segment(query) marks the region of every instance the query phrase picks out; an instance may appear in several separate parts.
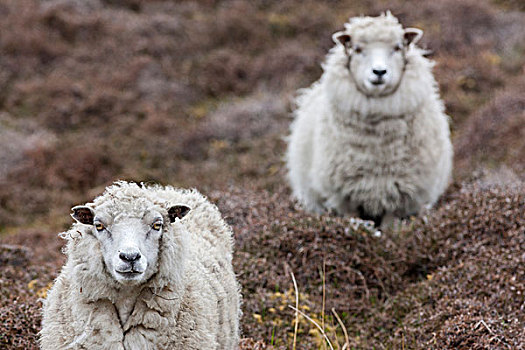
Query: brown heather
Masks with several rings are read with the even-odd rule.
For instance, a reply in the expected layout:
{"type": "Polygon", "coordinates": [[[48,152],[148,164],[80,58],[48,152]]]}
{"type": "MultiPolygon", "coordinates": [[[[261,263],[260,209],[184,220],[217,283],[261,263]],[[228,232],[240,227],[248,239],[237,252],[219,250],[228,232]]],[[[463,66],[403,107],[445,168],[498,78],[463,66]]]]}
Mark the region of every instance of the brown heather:
{"type": "MultiPolygon", "coordinates": [[[[344,336],[329,310],[336,309],[349,333],[349,349],[524,349],[525,339],[525,188],[522,184],[525,168],[525,77],[525,16],[522,0],[371,1],[213,0],[156,1],[136,0],[5,0],[0,3],[0,349],[36,349],[42,299],[65,260],[57,233],[70,226],[69,207],[91,200],[116,178],[198,188],[215,202],[233,228],[236,240],[234,266],[243,289],[242,349],[292,349],[295,294],[290,273],[296,277],[300,294],[300,310],[321,323],[325,290],[325,327],[330,339],[342,344],[344,336]],[[350,17],[363,13],[374,15],[389,8],[406,25],[425,29],[422,44],[437,63],[435,72],[451,121],[456,158],[455,181],[434,209],[378,236],[370,229],[355,226],[348,218],[306,215],[291,199],[285,179],[283,156],[295,89],[308,86],[321,75],[320,63],[331,44],[330,36],[350,17]]],[[[297,349],[325,349],[314,326],[302,318],[298,326],[297,349]]]]}

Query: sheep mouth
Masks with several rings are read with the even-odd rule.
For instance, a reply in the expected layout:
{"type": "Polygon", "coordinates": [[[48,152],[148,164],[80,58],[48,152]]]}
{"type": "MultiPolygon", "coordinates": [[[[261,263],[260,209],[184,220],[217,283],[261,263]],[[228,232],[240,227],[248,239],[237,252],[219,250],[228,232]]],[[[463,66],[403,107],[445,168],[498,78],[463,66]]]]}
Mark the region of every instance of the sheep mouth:
{"type": "Polygon", "coordinates": [[[143,273],[144,272],[135,270],[121,271],[115,270],[119,275],[124,277],[127,278],[134,278],[143,274],[143,273]]]}
{"type": "Polygon", "coordinates": [[[372,84],[378,86],[378,85],[382,85],[385,84],[385,80],[383,79],[379,79],[371,81],[372,84]]]}

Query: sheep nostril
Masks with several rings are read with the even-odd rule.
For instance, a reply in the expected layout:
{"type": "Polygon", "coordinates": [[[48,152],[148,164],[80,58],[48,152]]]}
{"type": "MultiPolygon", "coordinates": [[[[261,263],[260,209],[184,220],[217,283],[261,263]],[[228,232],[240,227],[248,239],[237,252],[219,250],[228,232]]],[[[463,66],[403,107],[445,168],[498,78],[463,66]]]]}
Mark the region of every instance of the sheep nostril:
{"type": "Polygon", "coordinates": [[[119,254],[119,258],[123,260],[128,262],[132,262],[136,261],[140,259],[141,255],[139,252],[135,252],[131,253],[120,252],[119,254]]]}
{"type": "Polygon", "coordinates": [[[387,73],[387,70],[385,69],[373,69],[373,73],[377,75],[379,77],[381,77],[387,73]]]}

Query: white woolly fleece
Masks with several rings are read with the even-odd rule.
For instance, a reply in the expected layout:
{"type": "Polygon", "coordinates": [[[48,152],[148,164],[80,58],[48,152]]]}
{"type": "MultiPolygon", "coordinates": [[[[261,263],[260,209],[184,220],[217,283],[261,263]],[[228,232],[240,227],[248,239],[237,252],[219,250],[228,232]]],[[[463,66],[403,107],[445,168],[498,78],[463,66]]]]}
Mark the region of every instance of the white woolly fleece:
{"type": "Polygon", "coordinates": [[[125,323],[121,325],[115,304],[129,296],[122,293],[122,285],[115,281],[106,270],[99,243],[91,231],[91,226],[75,223],[70,230],[61,235],[68,240],[66,252],[68,259],[44,303],[42,329],[40,333],[40,344],[43,349],[195,349],[237,349],[239,334],[240,294],[232,267],[232,231],[222,219],[217,208],[196,190],[181,190],[170,187],[152,186],[140,186],[134,183],[117,182],[88,205],[96,210],[107,210],[109,214],[141,212],[146,208],[154,208],[164,216],[164,221],[169,223],[167,209],[172,204],[183,203],[192,209],[182,220],[164,226],[158,261],[158,270],[146,283],[136,287],[137,300],[131,314],[125,323]]]}
{"type": "MultiPolygon", "coordinates": [[[[444,191],[449,182],[452,168],[452,147],[449,133],[448,116],[444,114],[444,106],[439,96],[437,84],[432,73],[434,63],[423,57],[423,51],[411,43],[406,50],[406,66],[400,85],[393,94],[382,97],[368,97],[358,91],[348,68],[348,58],[342,45],[337,45],[331,49],[323,66],[323,76],[309,88],[300,90],[286,156],[289,180],[295,197],[310,211],[319,212],[332,209],[341,214],[356,215],[363,210],[367,215],[380,217],[393,216],[401,217],[416,214],[425,206],[431,206],[444,191]]],[[[402,32],[402,28],[393,15],[355,18],[344,26],[352,37],[366,35],[369,39],[380,36],[388,37],[389,31],[402,32]]]]}

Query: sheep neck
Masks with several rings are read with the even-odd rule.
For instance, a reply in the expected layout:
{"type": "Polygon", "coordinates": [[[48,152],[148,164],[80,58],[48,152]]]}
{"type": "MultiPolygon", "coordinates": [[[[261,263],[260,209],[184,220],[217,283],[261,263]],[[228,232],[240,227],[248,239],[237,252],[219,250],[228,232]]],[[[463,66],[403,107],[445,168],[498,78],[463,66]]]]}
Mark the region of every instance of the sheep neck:
{"type": "Polygon", "coordinates": [[[141,290],[135,286],[124,288],[119,291],[119,297],[114,304],[122,327],[124,326],[134,310],[141,290]]]}

